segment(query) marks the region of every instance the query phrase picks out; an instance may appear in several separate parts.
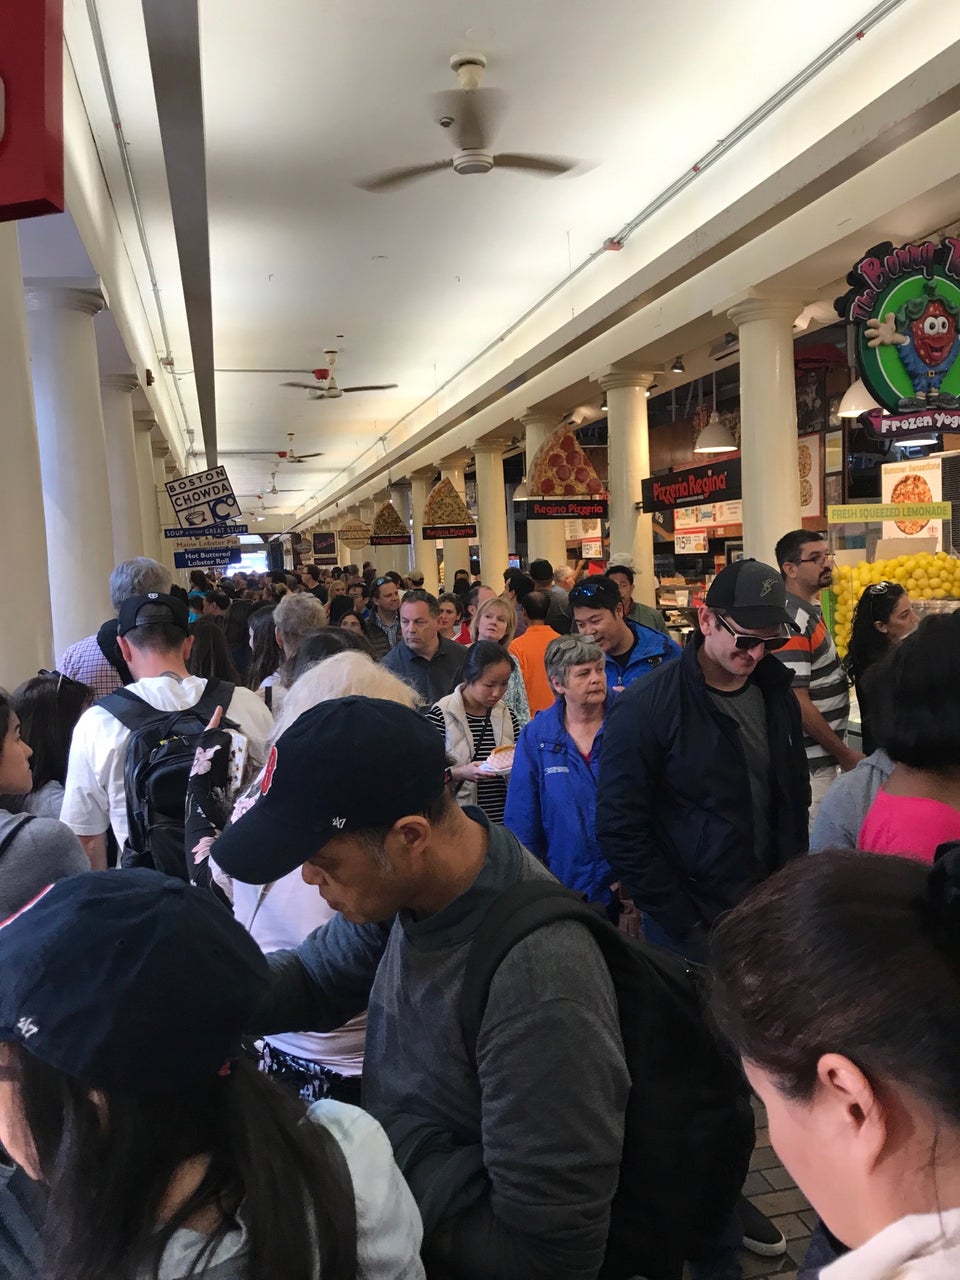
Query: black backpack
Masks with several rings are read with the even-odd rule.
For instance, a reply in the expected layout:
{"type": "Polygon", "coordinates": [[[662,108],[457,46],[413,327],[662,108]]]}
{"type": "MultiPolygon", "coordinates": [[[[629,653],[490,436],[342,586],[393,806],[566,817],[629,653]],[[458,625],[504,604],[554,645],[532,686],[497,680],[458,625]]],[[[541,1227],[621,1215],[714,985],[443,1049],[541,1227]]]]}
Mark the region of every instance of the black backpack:
{"type": "Polygon", "coordinates": [[[710,1028],[704,1005],[706,972],[673,954],[621,933],[573,892],[550,880],[523,881],[504,893],[486,915],[470,947],[459,1012],[465,1041],[472,1062],[492,978],[510,949],[534,930],[561,920],[578,920],[591,931],[607,963],[616,992],[626,1060],[632,1083],[627,1103],[624,1146],[601,1280],[619,1280],[640,1275],[649,1280],[679,1280],[685,1258],[695,1258],[720,1234],[735,1207],[747,1173],[754,1142],[754,1120],[747,1086],[736,1058],[723,1047],[710,1028]]]}
{"type": "MultiPolygon", "coordinates": [[[[129,835],[119,857],[121,867],[147,867],[184,880],[191,880],[185,848],[185,808],[188,782],[197,747],[208,722],[219,706],[226,711],[235,690],[234,684],[210,678],[198,703],[181,711],[158,710],[124,687],[99,700],[98,704],[131,730],[124,762],[124,777],[129,835]]],[[[237,727],[224,719],[221,728],[237,727]]]]}

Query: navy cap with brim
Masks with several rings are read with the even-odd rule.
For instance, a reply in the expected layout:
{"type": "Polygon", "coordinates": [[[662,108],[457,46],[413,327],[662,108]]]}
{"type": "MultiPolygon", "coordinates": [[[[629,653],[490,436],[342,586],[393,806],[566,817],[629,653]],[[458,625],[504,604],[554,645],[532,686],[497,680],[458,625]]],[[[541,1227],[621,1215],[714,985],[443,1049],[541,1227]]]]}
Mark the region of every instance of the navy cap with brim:
{"type": "Polygon", "coordinates": [[[210,856],[229,875],[245,883],[263,885],[281,878],[312,858],[331,838],[367,828],[390,827],[401,817],[422,812],[443,793],[446,762],[444,737],[425,716],[399,703],[355,695],[324,702],[304,712],[277,740],[264,767],[259,798],[214,843],[210,856]]]}
{"type": "Polygon", "coordinates": [[[784,626],[793,627],[792,621],[786,610],[775,606],[749,606],[737,609],[725,609],[724,613],[741,627],[748,629],[777,626],[784,626]]]}

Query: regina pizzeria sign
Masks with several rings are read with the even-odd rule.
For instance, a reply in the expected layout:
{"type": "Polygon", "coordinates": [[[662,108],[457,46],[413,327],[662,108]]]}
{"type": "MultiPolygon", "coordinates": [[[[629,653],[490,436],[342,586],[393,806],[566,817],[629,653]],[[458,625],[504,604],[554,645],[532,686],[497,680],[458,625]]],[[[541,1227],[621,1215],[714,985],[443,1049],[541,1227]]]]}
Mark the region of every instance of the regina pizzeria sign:
{"type": "Polygon", "coordinates": [[[834,303],[838,314],[856,327],[856,366],[866,388],[882,408],[862,415],[859,422],[876,438],[903,439],[915,434],[960,431],[960,239],[946,236],[939,242],[911,243],[897,247],[888,242],[872,247],[855,265],[846,278],[851,289],[834,303]]]}

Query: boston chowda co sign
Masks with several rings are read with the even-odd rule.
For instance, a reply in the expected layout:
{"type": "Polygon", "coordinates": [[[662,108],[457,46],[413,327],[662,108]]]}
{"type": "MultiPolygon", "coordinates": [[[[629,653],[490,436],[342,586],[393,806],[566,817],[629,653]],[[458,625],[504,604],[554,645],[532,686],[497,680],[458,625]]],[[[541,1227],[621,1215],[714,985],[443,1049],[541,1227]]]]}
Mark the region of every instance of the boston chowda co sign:
{"type": "Polygon", "coordinates": [[[940,242],[912,243],[895,248],[890,242],[873,247],[860,259],[846,278],[852,288],[834,304],[839,315],[855,326],[857,371],[869,392],[881,407],[862,414],[858,420],[873,438],[903,440],[913,435],[960,431],[960,241],[957,237],[946,237],[940,242]]]}

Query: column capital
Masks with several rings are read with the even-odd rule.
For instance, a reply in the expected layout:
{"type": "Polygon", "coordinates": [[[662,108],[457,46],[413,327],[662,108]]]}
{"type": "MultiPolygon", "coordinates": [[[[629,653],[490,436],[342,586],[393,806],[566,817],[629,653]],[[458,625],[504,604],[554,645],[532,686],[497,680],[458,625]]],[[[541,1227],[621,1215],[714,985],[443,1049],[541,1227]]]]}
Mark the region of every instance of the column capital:
{"type": "Polygon", "coordinates": [[[167,458],[171,451],[170,447],[165,438],[162,437],[158,438],[155,437],[151,439],[151,447],[154,458],[167,458]]]}
{"type": "Polygon", "coordinates": [[[101,376],[100,381],[102,387],[109,390],[131,393],[138,388],[140,384],[136,374],[109,374],[101,376]]]}
{"type": "Polygon", "coordinates": [[[441,459],[440,468],[442,471],[453,470],[463,470],[471,464],[473,459],[473,454],[469,451],[462,451],[441,459]]]}
{"type": "Polygon", "coordinates": [[[431,464],[413,469],[410,473],[410,478],[423,480],[428,479],[433,479],[439,469],[438,465],[431,464]]]}
{"type": "Polygon", "coordinates": [[[555,410],[527,410],[519,419],[524,428],[533,427],[541,427],[549,429],[554,429],[560,426],[563,417],[562,413],[555,410]]]}
{"type": "Polygon", "coordinates": [[[658,376],[659,370],[639,370],[620,368],[613,366],[607,366],[596,378],[602,390],[607,391],[620,388],[648,389],[654,382],[658,376]]]}
{"type": "Polygon", "coordinates": [[[135,411],[133,415],[135,430],[146,433],[151,432],[158,426],[157,420],[152,411],[135,411]]]}
{"type": "Polygon", "coordinates": [[[396,489],[410,489],[412,482],[409,477],[402,477],[398,479],[394,479],[389,482],[388,491],[396,489]]]}
{"type": "Polygon", "coordinates": [[[715,310],[714,315],[727,315],[733,323],[739,326],[745,323],[762,320],[788,320],[793,323],[809,300],[807,296],[798,292],[792,293],[788,291],[775,293],[755,289],[751,289],[724,303],[722,307],[715,310]]]}
{"type": "Polygon", "coordinates": [[[506,450],[511,445],[511,438],[486,437],[475,441],[471,448],[474,455],[480,454],[493,455],[502,457],[506,450]]]}
{"type": "Polygon", "coordinates": [[[98,279],[26,278],[24,282],[24,294],[27,311],[33,312],[59,310],[72,310],[91,316],[98,314],[107,304],[106,296],[98,279]]]}

